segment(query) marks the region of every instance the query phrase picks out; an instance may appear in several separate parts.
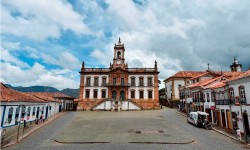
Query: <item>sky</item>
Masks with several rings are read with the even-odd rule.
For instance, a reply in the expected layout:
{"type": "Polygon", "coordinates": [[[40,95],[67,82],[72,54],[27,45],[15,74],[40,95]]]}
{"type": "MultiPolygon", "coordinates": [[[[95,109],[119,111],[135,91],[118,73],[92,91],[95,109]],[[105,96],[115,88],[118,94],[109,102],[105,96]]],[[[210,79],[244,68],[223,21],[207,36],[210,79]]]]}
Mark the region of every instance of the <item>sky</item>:
{"type": "MultiPolygon", "coordinates": [[[[79,88],[80,75],[79,73],[82,61],[84,61],[86,67],[100,68],[107,67],[113,60],[113,55],[114,45],[120,37],[125,46],[125,59],[129,67],[143,67],[153,68],[155,59],[158,63],[158,68],[160,72],[159,77],[161,81],[182,70],[205,71],[209,62],[211,70],[217,70],[230,71],[229,67],[232,63],[234,55],[243,66],[243,70],[247,70],[250,65],[250,0],[244,0],[142,0],[49,0],[1,0],[1,53],[0,57],[1,63],[0,81],[15,86],[32,86],[36,85],[51,86],[59,89],[72,88],[79,88]]],[[[164,86],[162,83],[160,87],[164,86]]]]}

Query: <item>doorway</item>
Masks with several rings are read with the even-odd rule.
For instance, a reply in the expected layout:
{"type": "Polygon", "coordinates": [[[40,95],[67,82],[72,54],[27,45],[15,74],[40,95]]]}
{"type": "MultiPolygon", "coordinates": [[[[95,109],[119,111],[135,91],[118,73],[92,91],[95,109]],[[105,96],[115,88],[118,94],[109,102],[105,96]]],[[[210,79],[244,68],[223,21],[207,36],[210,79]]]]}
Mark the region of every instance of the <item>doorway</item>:
{"type": "Polygon", "coordinates": [[[112,99],[116,99],[116,91],[112,91],[112,99]]]}
{"type": "Polygon", "coordinates": [[[125,95],[124,91],[120,91],[120,99],[123,100],[125,99],[125,95]]]}

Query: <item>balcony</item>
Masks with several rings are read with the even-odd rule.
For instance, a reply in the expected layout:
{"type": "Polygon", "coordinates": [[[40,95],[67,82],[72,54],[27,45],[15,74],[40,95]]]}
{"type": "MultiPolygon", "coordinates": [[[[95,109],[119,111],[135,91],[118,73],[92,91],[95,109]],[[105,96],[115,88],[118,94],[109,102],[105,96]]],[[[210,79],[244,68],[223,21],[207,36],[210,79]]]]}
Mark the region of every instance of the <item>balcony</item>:
{"type": "Polygon", "coordinates": [[[229,101],[231,100],[228,99],[225,99],[221,100],[217,100],[215,101],[215,105],[229,105],[229,101]]]}
{"type": "Polygon", "coordinates": [[[127,83],[126,83],[107,83],[106,86],[118,86],[127,87],[131,85],[127,83]]]}

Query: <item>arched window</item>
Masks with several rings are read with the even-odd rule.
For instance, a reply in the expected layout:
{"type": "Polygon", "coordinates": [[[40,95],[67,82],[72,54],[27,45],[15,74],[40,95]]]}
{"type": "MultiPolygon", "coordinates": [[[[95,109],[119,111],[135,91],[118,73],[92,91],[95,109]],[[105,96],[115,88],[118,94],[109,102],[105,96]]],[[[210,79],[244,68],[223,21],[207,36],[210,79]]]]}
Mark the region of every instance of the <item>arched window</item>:
{"type": "Polygon", "coordinates": [[[117,53],[117,58],[121,58],[121,52],[119,50],[117,53]]]}
{"type": "Polygon", "coordinates": [[[246,102],[245,90],[244,86],[240,86],[239,89],[239,95],[241,99],[241,102],[244,103],[246,102]]]}

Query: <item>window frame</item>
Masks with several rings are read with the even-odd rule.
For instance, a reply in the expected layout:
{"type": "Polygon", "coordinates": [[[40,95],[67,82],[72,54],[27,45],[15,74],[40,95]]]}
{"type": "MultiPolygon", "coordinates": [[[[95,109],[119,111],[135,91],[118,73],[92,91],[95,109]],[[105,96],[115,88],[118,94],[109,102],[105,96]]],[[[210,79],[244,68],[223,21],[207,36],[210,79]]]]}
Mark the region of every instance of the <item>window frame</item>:
{"type": "Polygon", "coordinates": [[[106,98],[106,90],[102,90],[101,98],[102,96],[102,98],[106,98]],[[103,96],[103,94],[104,94],[104,95],[103,96]]]}
{"type": "Polygon", "coordinates": [[[148,86],[153,86],[152,77],[148,77],[148,86]]]}
{"type": "Polygon", "coordinates": [[[139,77],[139,86],[144,86],[144,77],[139,77]]]}
{"type": "Polygon", "coordinates": [[[131,99],[135,99],[135,90],[131,90],[130,93],[130,97],[131,99]],[[132,93],[133,93],[133,94],[132,95],[132,93]]]}
{"type": "Polygon", "coordinates": [[[93,98],[97,99],[98,97],[98,91],[99,90],[95,89],[93,91],[93,98]]]}
{"type": "Polygon", "coordinates": [[[90,98],[90,90],[89,89],[85,89],[85,98],[90,98]],[[87,93],[88,93],[88,94],[87,95],[87,93]]]}
{"type": "Polygon", "coordinates": [[[153,99],[153,91],[152,90],[148,90],[148,99],[153,99]],[[151,92],[151,97],[150,95],[151,92]]]}
{"type": "Polygon", "coordinates": [[[139,97],[140,99],[144,99],[144,90],[141,90],[139,91],[139,97]],[[141,92],[142,92],[142,93],[141,92]],[[141,94],[142,94],[142,95],[141,94]]]}

